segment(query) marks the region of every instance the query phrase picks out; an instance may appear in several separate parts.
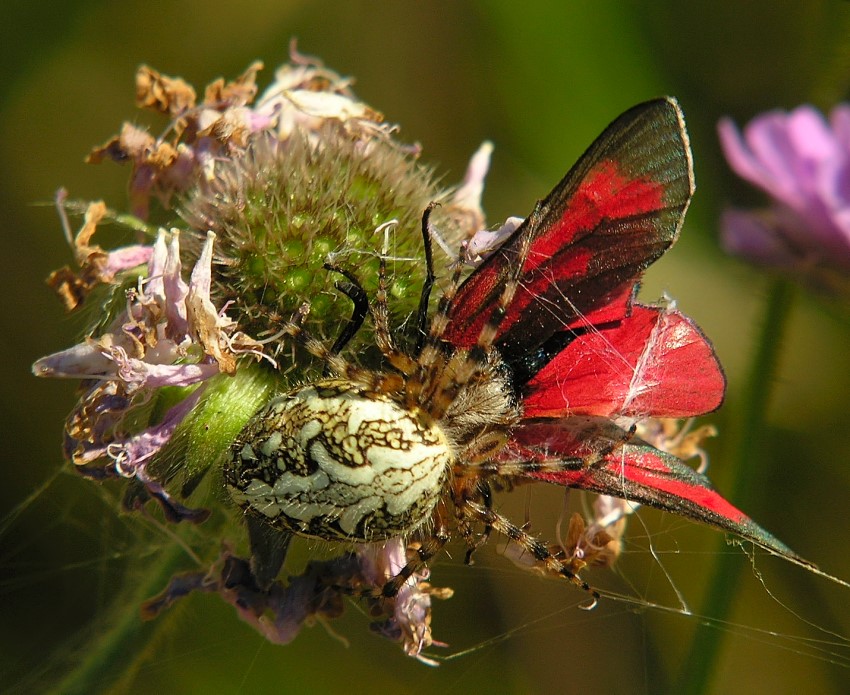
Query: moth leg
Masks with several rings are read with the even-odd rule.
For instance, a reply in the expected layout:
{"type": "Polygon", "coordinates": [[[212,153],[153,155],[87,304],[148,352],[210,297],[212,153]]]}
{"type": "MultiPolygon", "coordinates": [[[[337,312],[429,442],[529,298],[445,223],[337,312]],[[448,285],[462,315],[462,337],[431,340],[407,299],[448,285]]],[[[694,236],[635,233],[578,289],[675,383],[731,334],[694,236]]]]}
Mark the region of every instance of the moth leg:
{"type": "Polygon", "coordinates": [[[620,449],[634,437],[637,428],[636,424],[632,424],[630,428],[621,430],[620,436],[610,440],[607,445],[599,449],[585,459],[585,466],[590,467],[599,463],[607,457],[620,449]]]}

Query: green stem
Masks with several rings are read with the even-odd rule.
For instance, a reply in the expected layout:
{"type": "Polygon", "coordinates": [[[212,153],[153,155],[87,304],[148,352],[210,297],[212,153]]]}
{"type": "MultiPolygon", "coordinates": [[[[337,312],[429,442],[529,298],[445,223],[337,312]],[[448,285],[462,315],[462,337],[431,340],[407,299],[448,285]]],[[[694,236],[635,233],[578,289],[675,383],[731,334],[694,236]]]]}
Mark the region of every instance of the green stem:
{"type": "MultiPolygon", "coordinates": [[[[69,695],[104,691],[122,675],[127,666],[157,632],[151,624],[142,621],[139,611],[143,602],[163,589],[176,570],[185,563],[185,552],[177,543],[164,548],[156,559],[146,569],[135,589],[115,602],[113,621],[99,630],[91,643],[86,645],[82,657],[74,668],[58,683],[52,688],[51,693],[69,695]]],[[[156,622],[167,620],[172,611],[156,622]]]]}
{"type": "MultiPolygon", "coordinates": [[[[736,449],[731,459],[732,480],[728,488],[728,497],[745,509],[753,507],[756,493],[762,486],[756,484],[765,476],[767,457],[760,454],[766,416],[776,380],[784,334],[791,313],[794,287],[786,280],[776,279],[773,284],[766,302],[761,331],[745,386],[736,449]]],[[[725,632],[715,627],[700,625],[696,631],[689,652],[679,676],[678,693],[703,694],[709,690],[725,632]]],[[[701,613],[717,621],[725,621],[730,614],[742,565],[738,556],[732,553],[719,553],[701,613]]]]}

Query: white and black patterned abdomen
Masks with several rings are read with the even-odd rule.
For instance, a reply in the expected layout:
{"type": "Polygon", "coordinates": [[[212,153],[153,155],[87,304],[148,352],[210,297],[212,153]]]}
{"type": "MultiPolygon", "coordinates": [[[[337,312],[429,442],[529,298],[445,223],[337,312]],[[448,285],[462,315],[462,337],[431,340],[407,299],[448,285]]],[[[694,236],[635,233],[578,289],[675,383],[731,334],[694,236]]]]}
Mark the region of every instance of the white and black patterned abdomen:
{"type": "Polygon", "coordinates": [[[335,379],[316,382],[274,399],[248,423],[232,447],[229,460],[223,468],[228,491],[236,503],[274,526],[308,536],[364,542],[377,541],[413,531],[429,518],[440,496],[452,461],[452,450],[440,427],[421,411],[410,411],[385,396],[364,393],[353,383],[335,379]]]}

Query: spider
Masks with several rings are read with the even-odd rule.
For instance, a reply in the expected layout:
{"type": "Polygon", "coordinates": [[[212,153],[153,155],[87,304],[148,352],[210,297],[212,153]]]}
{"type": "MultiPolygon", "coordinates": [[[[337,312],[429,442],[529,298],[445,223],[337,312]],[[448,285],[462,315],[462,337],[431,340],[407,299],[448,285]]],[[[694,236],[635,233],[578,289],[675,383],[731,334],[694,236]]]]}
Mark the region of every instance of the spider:
{"type": "MultiPolygon", "coordinates": [[[[396,345],[388,320],[386,252],[381,254],[375,301],[370,303],[355,275],[330,263],[324,267],[347,278],[336,285],[356,306],[350,323],[331,348],[301,327],[310,305],[305,303],[279,334],[288,336],[325,364],[328,375],[275,398],[249,422],[233,445],[224,468],[225,484],[232,499],[245,510],[257,572],[269,583],[281,567],[290,534],[336,541],[372,543],[400,536],[419,541],[414,558],[381,588],[359,593],[372,597],[394,597],[409,578],[424,569],[449,541],[454,529],[466,543],[466,563],[494,530],[519,546],[548,572],[566,578],[597,599],[600,595],[534,537],[491,507],[491,490],[519,473],[522,463],[505,464],[494,459],[521,418],[521,405],[512,385],[510,370],[494,345],[498,329],[519,286],[519,275],[531,243],[522,243],[497,303],[481,329],[475,346],[460,349],[443,340],[453,299],[461,283],[462,264],[459,260],[430,320],[428,314],[430,293],[435,281],[429,223],[432,203],[421,216],[426,268],[417,315],[416,344],[409,354],[396,345]],[[339,354],[342,348],[370,315],[376,341],[386,366],[378,371],[357,366],[339,354]]],[[[553,470],[589,465],[584,458],[550,464],[553,470]]]]}

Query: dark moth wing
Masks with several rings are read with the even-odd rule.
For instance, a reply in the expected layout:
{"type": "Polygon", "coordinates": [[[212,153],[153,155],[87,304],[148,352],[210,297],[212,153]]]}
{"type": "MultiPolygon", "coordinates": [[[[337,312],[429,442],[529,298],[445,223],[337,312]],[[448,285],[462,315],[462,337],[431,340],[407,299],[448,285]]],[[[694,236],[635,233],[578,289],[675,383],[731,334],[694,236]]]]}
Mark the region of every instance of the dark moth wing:
{"type": "Polygon", "coordinates": [[[616,436],[611,422],[599,426],[591,417],[558,420],[542,419],[525,423],[515,432],[510,443],[500,455],[503,463],[528,470],[528,477],[556,484],[620,498],[636,504],[645,504],[734,534],[807,569],[815,569],[815,565],[804,559],[756,523],[714,489],[710,480],[677,457],[638,441],[626,442],[591,466],[577,465],[564,469],[566,462],[579,461],[604,440],[616,436]]]}
{"type": "Polygon", "coordinates": [[[527,467],[529,477],[560,485],[618,497],[636,504],[645,504],[732,533],[792,562],[813,570],[814,565],[802,558],[715,491],[710,481],[677,457],[640,442],[627,442],[591,466],[578,465],[563,471],[563,462],[585,456],[593,444],[589,444],[586,433],[589,429],[608,437],[612,436],[610,423],[601,427],[580,417],[563,420],[541,420],[528,422],[515,432],[511,443],[501,454],[503,462],[527,467]]]}
{"type": "Polygon", "coordinates": [[[516,276],[515,263],[523,262],[518,274],[520,286],[499,328],[496,346],[509,363],[539,347],[556,332],[619,320],[628,314],[633,287],[644,269],[662,255],[676,239],[694,188],[690,149],[682,114],[675,99],[665,98],[640,104],[621,115],[602,133],[553,191],[535,208],[518,230],[461,285],[449,310],[449,324],[443,338],[458,347],[474,346],[482,328],[497,306],[502,287],[509,278],[516,276]]]}

